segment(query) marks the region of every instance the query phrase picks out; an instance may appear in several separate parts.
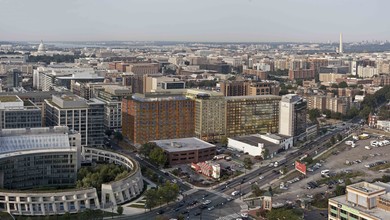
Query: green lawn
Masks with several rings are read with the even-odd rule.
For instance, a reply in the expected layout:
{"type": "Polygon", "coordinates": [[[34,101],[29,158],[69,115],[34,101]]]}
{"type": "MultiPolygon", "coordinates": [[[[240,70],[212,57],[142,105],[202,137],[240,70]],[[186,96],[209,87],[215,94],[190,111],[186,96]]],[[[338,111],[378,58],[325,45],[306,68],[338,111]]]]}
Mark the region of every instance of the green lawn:
{"type": "Polygon", "coordinates": [[[3,220],[12,220],[13,218],[6,212],[0,212],[0,219],[3,220]]]}
{"type": "Polygon", "coordinates": [[[384,169],[390,168],[390,163],[385,163],[387,164],[383,164],[373,167],[369,168],[369,170],[376,171],[378,171],[384,169]]]}

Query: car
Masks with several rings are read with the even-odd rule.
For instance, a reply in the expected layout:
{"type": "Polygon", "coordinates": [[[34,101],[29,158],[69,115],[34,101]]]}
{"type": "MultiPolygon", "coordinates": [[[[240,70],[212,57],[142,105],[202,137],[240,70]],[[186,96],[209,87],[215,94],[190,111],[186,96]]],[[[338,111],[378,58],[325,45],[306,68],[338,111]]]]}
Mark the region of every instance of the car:
{"type": "Polygon", "coordinates": [[[211,203],[211,200],[207,200],[202,203],[205,205],[207,205],[211,203]]]}
{"type": "Polygon", "coordinates": [[[173,210],[176,212],[180,210],[180,207],[178,207],[173,210]]]}
{"type": "Polygon", "coordinates": [[[194,216],[198,216],[202,213],[201,212],[198,212],[194,213],[194,216]]]}
{"type": "Polygon", "coordinates": [[[184,210],[184,211],[180,213],[183,215],[185,215],[189,213],[189,211],[188,210],[184,210]]]}
{"type": "Polygon", "coordinates": [[[371,150],[371,147],[367,146],[365,146],[365,149],[370,150],[371,150]]]}
{"type": "Polygon", "coordinates": [[[265,176],[260,176],[259,178],[261,181],[264,177],[265,176]]]}
{"type": "Polygon", "coordinates": [[[207,209],[210,211],[214,209],[216,207],[212,206],[207,209]]]}
{"type": "Polygon", "coordinates": [[[203,204],[199,206],[199,209],[206,209],[207,207],[208,206],[203,204]]]}
{"type": "Polygon", "coordinates": [[[164,210],[160,209],[162,210],[157,211],[157,213],[155,214],[160,215],[164,213],[164,210]]]}
{"type": "Polygon", "coordinates": [[[227,198],[227,202],[229,202],[233,200],[233,198],[229,197],[227,198]]]}
{"type": "Polygon", "coordinates": [[[230,194],[233,196],[235,196],[239,194],[241,192],[237,191],[234,191],[230,194]]]}

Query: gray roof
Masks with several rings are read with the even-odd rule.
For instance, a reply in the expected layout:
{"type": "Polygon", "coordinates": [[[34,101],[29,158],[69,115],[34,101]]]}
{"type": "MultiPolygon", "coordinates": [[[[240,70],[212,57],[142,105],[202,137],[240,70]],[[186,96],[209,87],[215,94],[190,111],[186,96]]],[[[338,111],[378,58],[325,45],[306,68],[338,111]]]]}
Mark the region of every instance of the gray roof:
{"type": "Polygon", "coordinates": [[[176,152],[193,150],[198,149],[196,150],[203,149],[212,148],[216,146],[214,145],[204,141],[197,138],[191,137],[193,138],[183,138],[175,139],[159,140],[151,141],[157,144],[157,146],[158,146],[168,152],[176,152]]]}
{"type": "Polygon", "coordinates": [[[67,134],[50,133],[48,134],[40,134],[28,135],[8,136],[4,136],[0,137],[0,154],[11,153],[11,152],[31,150],[52,149],[57,149],[70,148],[69,139],[67,134]]]}

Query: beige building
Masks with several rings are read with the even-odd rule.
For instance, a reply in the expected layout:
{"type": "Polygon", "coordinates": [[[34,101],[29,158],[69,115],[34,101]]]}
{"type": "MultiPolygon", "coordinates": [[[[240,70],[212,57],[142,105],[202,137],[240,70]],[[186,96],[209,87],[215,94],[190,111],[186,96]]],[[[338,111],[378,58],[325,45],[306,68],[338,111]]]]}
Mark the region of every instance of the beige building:
{"type": "Polygon", "coordinates": [[[319,80],[320,80],[322,85],[329,86],[335,83],[337,83],[336,79],[342,78],[346,76],[345,74],[331,73],[322,73],[320,74],[319,75],[319,80]]]}
{"type": "Polygon", "coordinates": [[[152,75],[145,75],[144,78],[144,84],[143,89],[144,87],[144,93],[155,92],[162,91],[160,90],[175,89],[184,89],[185,87],[185,82],[181,80],[178,78],[164,76],[161,74],[156,74],[152,75]]]}
{"type": "Polygon", "coordinates": [[[389,195],[390,188],[390,184],[388,183],[377,182],[373,183],[363,182],[358,183],[347,186],[346,190],[346,194],[341,196],[330,198],[328,201],[328,208],[329,220],[386,220],[390,219],[390,193],[389,195]]]}
{"type": "Polygon", "coordinates": [[[347,112],[351,108],[352,102],[352,98],[351,96],[347,97],[343,97],[323,96],[308,96],[307,99],[308,105],[308,109],[319,109],[320,111],[329,110],[333,112],[338,112],[344,114],[348,113],[347,112]]]}
{"type": "Polygon", "coordinates": [[[207,141],[212,141],[220,139],[226,133],[225,129],[226,121],[225,117],[226,111],[226,101],[222,93],[207,91],[198,90],[192,89],[188,89],[185,96],[192,98],[195,102],[195,134],[197,138],[207,141]]]}
{"type": "Polygon", "coordinates": [[[126,72],[131,72],[137,75],[154,74],[159,72],[159,64],[157,63],[132,63],[127,66],[126,67],[126,72]]]}

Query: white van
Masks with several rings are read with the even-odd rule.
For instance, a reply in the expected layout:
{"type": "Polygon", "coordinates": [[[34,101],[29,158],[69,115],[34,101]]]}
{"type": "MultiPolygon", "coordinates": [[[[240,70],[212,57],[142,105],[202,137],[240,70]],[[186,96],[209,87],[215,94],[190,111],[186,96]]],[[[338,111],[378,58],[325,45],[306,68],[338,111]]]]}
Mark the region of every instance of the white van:
{"type": "Polygon", "coordinates": [[[322,175],[326,175],[329,174],[330,170],[322,170],[321,173],[322,175]]]}
{"type": "Polygon", "coordinates": [[[239,191],[234,191],[230,194],[233,196],[235,196],[239,194],[239,191]]]}

